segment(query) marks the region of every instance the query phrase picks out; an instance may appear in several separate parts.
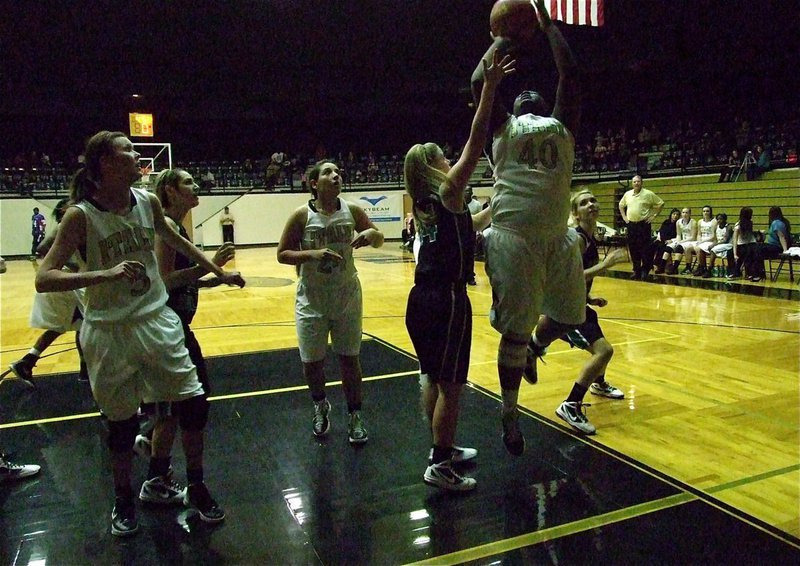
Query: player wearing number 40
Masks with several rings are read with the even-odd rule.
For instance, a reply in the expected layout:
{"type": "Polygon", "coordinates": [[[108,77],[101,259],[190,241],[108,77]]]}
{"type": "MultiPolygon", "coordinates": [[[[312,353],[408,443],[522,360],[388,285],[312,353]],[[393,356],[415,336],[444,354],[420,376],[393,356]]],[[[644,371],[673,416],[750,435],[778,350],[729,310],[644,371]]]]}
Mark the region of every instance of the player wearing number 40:
{"type": "MultiPolygon", "coordinates": [[[[500,97],[495,97],[490,125],[490,155],[496,181],[492,207],[492,227],[485,239],[486,271],[492,287],[494,299],[490,314],[491,325],[502,334],[498,355],[498,367],[503,405],[503,440],[509,453],[521,455],[526,444],[517,424],[517,401],[523,370],[529,382],[536,381],[535,354],[542,355],[545,346],[568,330],[584,322],[586,291],[577,233],[565,225],[570,212],[570,189],[576,134],[580,119],[580,87],[577,64],[567,43],[548,15],[543,0],[535,0],[536,26],[546,38],[553,53],[559,78],[555,104],[551,114],[541,96],[535,91],[525,90],[516,98],[511,115],[500,97]],[[535,326],[537,344],[528,346],[535,326]]],[[[508,38],[496,37],[483,58],[491,60],[494,51],[513,52],[524,69],[522,58],[532,49],[520,49],[508,38]]],[[[485,71],[479,65],[472,77],[473,95],[479,94],[485,71]]]]}

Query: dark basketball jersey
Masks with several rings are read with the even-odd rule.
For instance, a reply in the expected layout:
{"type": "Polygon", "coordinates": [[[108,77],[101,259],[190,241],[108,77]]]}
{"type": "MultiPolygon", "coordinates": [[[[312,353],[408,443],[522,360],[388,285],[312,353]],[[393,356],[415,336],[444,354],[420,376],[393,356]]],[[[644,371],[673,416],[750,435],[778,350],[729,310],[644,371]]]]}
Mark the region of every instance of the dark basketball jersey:
{"type": "MultiPolygon", "coordinates": [[[[187,285],[168,291],[169,296],[166,305],[173,309],[185,325],[189,325],[193,319],[197,309],[198,301],[198,286],[196,280],[187,285]]],[[[174,267],[175,271],[191,268],[198,264],[176,251],[175,254],[174,267]]],[[[188,234],[184,226],[178,223],[178,231],[180,235],[189,240],[188,234]]]]}
{"type": "Polygon", "coordinates": [[[415,275],[415,284],[448,284],[455,283],[464,284],[474,271],[474,260],[475,234],[471,215],[468,210],[458,213],[454,213],[446,209],[437,195],[431,195],[422,200],[415,202],[415,207],[425,217],[433,220],[429,223],[418,222],[417,230],[420,246],[415,275]]]}
{"type": "MultiPolygon", "coordinates": [[[[599,255],[595,239],[594,239],[593,235],[587,234],[579,225],[576,229],[577,232],[586,243],[586,248],[582,255],[583,267],[585,270],[594,266],[599,262],[599,255]]],[[[588,297],[592,284],[592,279],[587,282],[587,295],[588,297]]]]}

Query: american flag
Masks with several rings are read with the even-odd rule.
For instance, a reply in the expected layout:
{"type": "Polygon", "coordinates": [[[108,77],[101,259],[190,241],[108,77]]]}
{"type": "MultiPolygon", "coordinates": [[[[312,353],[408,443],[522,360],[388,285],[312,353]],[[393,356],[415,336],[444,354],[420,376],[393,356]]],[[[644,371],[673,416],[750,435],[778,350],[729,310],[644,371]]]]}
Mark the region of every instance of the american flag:
{"type": "Polygon", "coordinates": [[[552,19],[561,21],[567,24],[585,25],[597,27],[603,25],[604,21],[604,0],[549,0],[549,12],[552,19]]]}

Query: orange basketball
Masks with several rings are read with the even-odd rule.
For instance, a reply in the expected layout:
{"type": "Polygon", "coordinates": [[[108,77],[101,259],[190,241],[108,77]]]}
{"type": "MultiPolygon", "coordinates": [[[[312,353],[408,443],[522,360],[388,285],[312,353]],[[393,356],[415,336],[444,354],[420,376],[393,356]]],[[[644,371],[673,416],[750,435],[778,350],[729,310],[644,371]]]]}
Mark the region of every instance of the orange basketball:
{"type": "Polygon", "coordinates": [[[495,37],[500,36],[514,39],[529,36],[538,28],[537,18],[534,8],[529,0],[497,0],[493,6],[490,16],[490,30],[495,37]]]}

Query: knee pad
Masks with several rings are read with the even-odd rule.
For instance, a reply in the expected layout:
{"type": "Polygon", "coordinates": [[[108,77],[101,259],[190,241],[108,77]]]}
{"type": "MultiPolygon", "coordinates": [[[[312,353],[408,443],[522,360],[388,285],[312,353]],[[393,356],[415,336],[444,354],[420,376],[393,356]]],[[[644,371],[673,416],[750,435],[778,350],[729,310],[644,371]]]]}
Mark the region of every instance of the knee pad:
{"type": "Polygon", "coordinates": [[[498,357],[498,365],[511,368],[524,368],[526,364],[527,350],[527,342],[514,341],[502,338],[500,342],[498,357]]]}
{"type": "Polygon", "coordinates": [[[115,453],[121,453],[132,450],[136,436],[139,431],[139,424],[137,416],[135,415],[128,419],[123,421],[108,421],[109,430],[108,439],[108,445],[111,451],[115,453]]]}
{"type": "Polygon", "coordinates": [[[209,403],[205,395],[199,395],[176,403],[180,426],[182,430],[197,431],[204,429],[208,419],[209,409],[209,403]]]}

